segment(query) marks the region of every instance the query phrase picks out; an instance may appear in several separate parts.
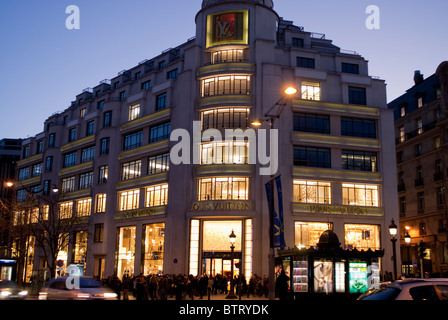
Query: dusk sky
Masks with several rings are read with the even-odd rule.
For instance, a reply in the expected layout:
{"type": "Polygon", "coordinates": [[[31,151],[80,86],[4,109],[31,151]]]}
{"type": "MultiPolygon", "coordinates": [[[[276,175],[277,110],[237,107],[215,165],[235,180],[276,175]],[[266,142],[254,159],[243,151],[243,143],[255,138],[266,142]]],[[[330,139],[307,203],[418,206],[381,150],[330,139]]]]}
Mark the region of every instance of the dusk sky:
{"type": "MultiPolygon", "coordinates": [[[[0,15],[0,37],[1,41],[0,62],[0,95],[1,99],[0,138],[25,138],[43,132],[43,122],[54,113],[64,111],[84,88],[97,86],[101,80],[114,78],[120,71],[134,67],[141,61],[155,57],[170,47],[176,47],[195,35],[195,16],[201,7],[202,0],[173,0],[167,1],[145,0],[2,0],[0,15]],[[70,16],[65,12],[68,5],[77,5],[80,11],[80,29],[66,29],[66,19],[70,16]]],[[[433,74],[440,63],[448,59],[447,19],[448,1],[444,0],[412,1],[392,0],[324,0],[314,1],[292,0],[274,0],[274,10],[282,17],[311,32],[323,33],[339,48],[356,51],[369,61],[369,74],[387,81],[388,103],[402,94],[413,85],[414,70],[420,70],[426,78],[433,74]],[[368,30],[364,22],[369,16],[365,9],[370,5],[376,5],[380,10],[380,30],[368,30]]]]}

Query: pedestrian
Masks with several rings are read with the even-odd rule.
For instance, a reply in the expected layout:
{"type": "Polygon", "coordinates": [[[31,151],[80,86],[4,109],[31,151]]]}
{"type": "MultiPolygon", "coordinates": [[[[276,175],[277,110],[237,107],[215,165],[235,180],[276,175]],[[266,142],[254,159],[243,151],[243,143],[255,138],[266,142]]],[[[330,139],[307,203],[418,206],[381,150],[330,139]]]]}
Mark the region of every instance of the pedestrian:
{"type": "Polygon", "coordinates": [[[208,279],[207,290],[208,294],[208,298],[210,301],[210,297],[212,293],[214,284],[214,281],[212,276],[211,275],[208,279]]]}
{"type": "Polygon", "coordinates": [[[123,288],[123,300],[129,300],[129,299],[130,281],[129,276],[125,274],[123,278],[122,286],[123,288]]]}
{"type": "Polygon", "coordinates": [[[143,300],[144,298],[145,293],[144,284],[144,279],[142,274],[140,274],[140,276],[135,279],[136,297],[137,300],[143,300]]]}
{"type": "Polygon", "coordinates": [[[278,291],[280,301],[281,300],[288,300],[288,289],[289,287],[288,282],[290,278],[287,276],[283,268],[281,272],[281,273],[277,279],[276,282],[276,291],[278,291]]]}

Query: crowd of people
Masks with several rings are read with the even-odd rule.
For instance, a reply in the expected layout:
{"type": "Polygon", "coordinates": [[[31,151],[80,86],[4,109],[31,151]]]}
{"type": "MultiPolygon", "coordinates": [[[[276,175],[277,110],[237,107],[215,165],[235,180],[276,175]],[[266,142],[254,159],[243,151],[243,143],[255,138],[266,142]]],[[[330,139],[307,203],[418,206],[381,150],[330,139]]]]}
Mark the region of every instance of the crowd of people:
{"type": "MultiPolygon", "coordinates": [[[[218,274],[216,276],[200,275],[196,276],[190,275],[141,275],[133,276],[124,275],[121,280],[116,275],[102,281],[117,293],[118,299],[128,300],[131,296],[137,300],[164,300],[176,298],[176,300],[199,299],[208,299],[211,295],[224,294],[228,294],[230,279],[224,275],[218,274]]],[[[269,283],[267,276],[260,277],[255,274],[246,282],[244,275],[234,276],[234,286],[235,294],[244,296],[248,298],[256,296],[263,297],[268,297],[269,283]]]]}

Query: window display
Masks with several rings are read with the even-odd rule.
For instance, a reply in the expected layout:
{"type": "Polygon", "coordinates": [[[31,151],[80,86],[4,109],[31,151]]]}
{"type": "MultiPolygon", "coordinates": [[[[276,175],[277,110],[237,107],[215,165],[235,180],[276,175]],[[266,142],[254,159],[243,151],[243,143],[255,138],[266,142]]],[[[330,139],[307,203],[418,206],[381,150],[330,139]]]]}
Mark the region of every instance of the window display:
{"type": "Polygon", "coordinates": [[[165,228],[165,223],[159,223],[157,224],[144,225],[143,230],[144,238],[143,257],[142,256],[143,263],[143,273],[146,275],[163,273],[164,244],[165,228]]]}
{"type": "Polygon", "coordinates": [[[295,246],[301,249],[312,247],[316,247],[323,232],[332,228],[330,223],[307,222],[295,221],[295,246]]]}
{"type": "Polygon", "coordinates": [[[130,227],[123,227],[118,229],[117,240],[117,276],[122,278],[125,274],[131,276],[134,274],[135,248],[136,226],[130,227]]]}
{"type": "Polygon", "coordinates": [[[347,249],[367,250],[369,249],[376,250],[380,250],[380,227],[376,225],[367,225],[349,224],[345,224],[345,245],[347,249]]]}

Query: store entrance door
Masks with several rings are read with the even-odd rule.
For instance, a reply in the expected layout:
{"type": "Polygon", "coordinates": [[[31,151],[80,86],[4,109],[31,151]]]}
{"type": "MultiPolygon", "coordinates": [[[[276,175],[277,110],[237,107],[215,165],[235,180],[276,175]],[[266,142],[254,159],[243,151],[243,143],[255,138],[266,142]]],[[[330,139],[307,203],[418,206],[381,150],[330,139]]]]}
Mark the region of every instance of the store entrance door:
{"type": "MultiPolygon", "coordinates": [[[[216,253],[210,254],[204,253],[203,262],[203,273],[213,277],[218,274],[230,277],[231,273],[231,267],[232,261],[229,253],[216,253]]],[[[239,253],[235,253],[233,262],[234,264],[234,276],[239,275],[239,270],[235,265],[240,262],[241,256],[241,252],[237,252],[239,253]]]]}

